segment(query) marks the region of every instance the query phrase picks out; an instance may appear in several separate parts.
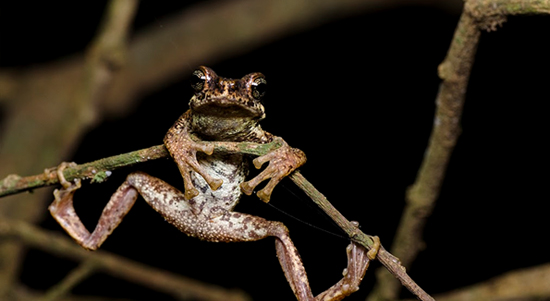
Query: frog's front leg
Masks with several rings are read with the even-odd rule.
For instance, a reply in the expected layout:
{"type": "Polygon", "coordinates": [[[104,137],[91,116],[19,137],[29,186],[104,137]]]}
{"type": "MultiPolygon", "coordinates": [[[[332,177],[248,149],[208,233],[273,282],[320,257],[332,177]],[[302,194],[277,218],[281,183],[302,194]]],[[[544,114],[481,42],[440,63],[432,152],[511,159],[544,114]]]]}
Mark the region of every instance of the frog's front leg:
{"type": "Polygon", "coordinates": [[[263,189],[257,192],[257,196],[264,202],[269,202],[273,189],[281,180],[306,162],[306,156],[301,150],[290,147],[281,137],[275,137],[282,145],[282,146],[264,155],[258,157],[253,160],[254,165],[258,170],[264,163],[269,162],[269,164],[262,172],[252,179],[241,184],[241,188],[245,194],[250,195],[252,194],[256,186],[265,180],[270,179],[263,189]]]}
{"type": "Polygon", "coordinates": [[[211,177],[199,164],[196,157],[198,151],[211,155],[213,152],[214,148],[209,142],[197,142],[192,140],[188,130],[191,114],[189,110],[181,116],[167,133],[164,139],[164,143],[177,165],[183,178],[185,190],[185,198],[189,200],[199,194],[192,181],[191,176],[191,172],[195,172],[202,176],[209,185],[212,190],[218,189],[222,185],[222,180],[211,177]]]}

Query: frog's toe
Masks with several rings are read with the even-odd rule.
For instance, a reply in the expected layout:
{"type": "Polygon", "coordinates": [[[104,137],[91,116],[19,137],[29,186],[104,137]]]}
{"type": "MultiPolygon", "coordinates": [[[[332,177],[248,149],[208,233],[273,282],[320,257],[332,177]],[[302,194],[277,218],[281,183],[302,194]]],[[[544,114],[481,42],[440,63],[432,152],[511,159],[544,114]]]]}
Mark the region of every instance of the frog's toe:
{"type": "Polygon", "coordinates": [[[270,152],[266,154],[258,157],[256,158],[252,161],[256,169],[260,169],[264,163],[271,161],[272,159],[276,157],[277,153],[275,152],[270,152]]]}
{"type": "Polygon", "coordinates": [[[263,202],[268,203],[270,199],[272,193],[276,185],[281,181],[283,177],[273,177],[264,188],[259,191],[258,191],[257,195],[263,202]]]}
{"type": "Polygon", "coordinates": [[[184,194],[184,198],[187,200],[189,200],[195,197],[199,194],[198,190],[194,187],[190,187],[192,188],[186,188],[184,194]]]}
{"type": "Polygon", "coordinates": [[[211,177],[208,173],[204,171],[202,167],[198,165],[194,167],[192,164],[188,170],[184,170],[182,173],[183,178],[185,187],[184,198],[188,200],[197,196],[199,192],[195,187],[192,180],[189,172],[192,170],[201,176],[205,180],[212,190],[216,190],[223,184],[223,180],[211,177]]]}
{"type": "Polygon", "coordinates": [[[241,190],[247,195],[251,195],[253,192],[255,187],[258,184],[254,185],[251,183],[252,179],[251,181],[244,182],[240,184],[241,190]]]}
{"type": "Polygon", "coordinates": [[[271,195],[273,190],[273,188],[269,189],[267,187],[257,192],[257,195],[263,202],[268,203],[270,200],[271,195]]]}
{"type": "MultiPolygon", "coordinates": [[[[56,173],[60,184],[62,185],[64,189],[69,189],[73,186],[72,190],[80,188],[80,184],[79,179],[77,179],[79,183],[77,188],[74,188],[72,183],[66,180],[64,174],[64,170],[68,167],[74,167],[78,165],[74,162],[62,162],[56,169],[56,173]]],[[[47,169],[43,172],[49,172],[49,169],[47,169]]]]}
{"type": "Polygon", "coordinates": [[[373,260],[377,257],[381,244],[380,240],[378,236],[373,236],[372,238],[374,242],[372,247],[371,250],[368,251],[367,256],[370,259],[368,260],[373,260]]]}
{"type": "Polygon", "coordinates": [[[216,178],[211,177],[210,175],[201,168],[200,168],[196,170],[197,173],[201,175],[208,184],[212,190],[216,190],[223,184],[223,180],[216,178]]]}
{"type": "Polygon", "coordinates": [[[190,140],[188,140],[187,145],[188,149],[195,152],[198,151],[202,152],[208,155],[212,154],[214,150],[214,146],[210,143],[206,142],[197,142],[190,140]]]}
{"type": "MultiPolygon", "coordinates": [[[[254,178],[246,182],[241,183],[241,188],[244,193],[248,195],[251,195],[256,187],[262,182],[268,179],[274,177],[269,167],[264,170],[254,178]]],[[[273,183],[273,178],[264,188],[257,193],[258,197],[264,202],[268,202],[272,191],[275,185],[275,184],[279,182],[273,183]]]]}
{"type": "Polygon", "coordinates": [[[212,178],[208,183],[212,190],[216,190],[223,184],[223,180],[215,178],[212,178]]]}
{"type": "MultiPolygon", "coordinates": [[[[190,174],[194,172],[201,176],[208,184],[212,190],[216,190],[222,185],[223,181],[220,179],[214,178],[209,175],[199,163],[196,157],[196,151],[191,152],[182,154],[175,158],[176,163],[177,163],[184,181],[185,189],[184,197],[189,200],[199,194],[198,190],[195,188],[192,180],[190,174]]],[[[201,145],[207,147],[211,147],[206,144],[201,144],[195,143],[195,145],[201,145]]]]}
{"type": "Polygon", "coordinates": [[[55,198],[54,203],[57,203],[56,204],[60,202],[68,197],[72,197],[77,189],[81,188],[81,180],[79,179],[75,179],[74,183],[72,182],[66,182],[68,186],[63,186],[63,188],[61,189],[55,189],[53,193],[55,198]]]}

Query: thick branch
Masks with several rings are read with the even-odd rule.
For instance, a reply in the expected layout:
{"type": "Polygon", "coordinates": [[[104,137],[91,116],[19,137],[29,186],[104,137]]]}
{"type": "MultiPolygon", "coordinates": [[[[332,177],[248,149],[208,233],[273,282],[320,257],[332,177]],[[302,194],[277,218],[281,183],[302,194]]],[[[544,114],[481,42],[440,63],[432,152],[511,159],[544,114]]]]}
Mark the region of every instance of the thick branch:
{"type": "MultiPolygon", "coordinates": [[[[422,234],[427,217],[431,214],[439,194],[449,160],[460,133],[460,119],[464,103],[467,86],[479,41],[481,30],[493,30],[505,21],[506,15],[519,14],[550,13],[550,1],[492,0],[471,0],[466,3],[447,55],[437,70],[442,81],[436,100],[436,111],[428,148],[414,184],[407,190],[406,199],[407,203],[399,225],[394,243],[391,252],[401,259],[404,267],[410,267],[417,255],[423,247],[422,234]]],[[[377,285],[369,298],[370,301],[379,300],[392,300],[397,299],[400,287],[393,277],[381,270],[377,274],[377,285]]]]}
{"type": "MultiPolygon", "coordinates": [[[[453,41],[446,59],[439,67],[439,74],[443,80],[436,101],[437,108],[428,148],[414,184],[408,190],[406,196],[407,203],[392,248],[392,252],[401,259],[404,267],[410,267],[412,263],[423,246],[422,235],[427,218],[432,211],[445,175],[446,168],[460,132],[459,122],[463,106],[467,83],[474,58],[480,33],[475,25],[475,21],[468,13],[463,13],[454,36],[453,41]]],[[[389,275],[380,270],[378,274],[377,288],[385,300],[397,299],[399,291],[399,284],[389,275]]]]}

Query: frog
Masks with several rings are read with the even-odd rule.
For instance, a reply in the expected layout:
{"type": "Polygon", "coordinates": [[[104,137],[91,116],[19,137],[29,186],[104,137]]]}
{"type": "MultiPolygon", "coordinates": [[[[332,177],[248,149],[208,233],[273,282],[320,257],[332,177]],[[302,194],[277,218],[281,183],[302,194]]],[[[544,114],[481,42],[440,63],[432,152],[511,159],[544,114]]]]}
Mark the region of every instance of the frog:
{"type": "Polygon", "coordinates": [[[168,222],[189,236],[212,242],[237,242],[254,241],[270,237],[275,237],[277,257],[293,292],[299,301],[320,300],[329,301],[340,300],[359,289],[359,285],[370,263],[375,257],[380,245],[376,236],[374,246],[370,251],[353,241],[346,248],[348,263],[339,282],[316,296],[312,293],[302,260],[289,234],[288,228],[281,222],[267,220],[261,217],[233,211],[243,193],[250,196],[261,182],[268,181],[264,187],[256,192],[256,197],[268,203],[274,189],[279,182],[306,162],[306,156],[301,150],[291,147],[281,138],[263,130],[258,123],[266,117],[263,101],[267,83],[264,75],[260,73],[251,73],[239,79],[219,77],[211,68],[201,66],[192,73],[191,83],[194,93],[189,102],[189,109],[180,116],[164,136],[164,144],[181,173],[184,188],[183,192],[160,179],[139,171],[132,172],[110,198],[103,211],[93,232],[88,231],[76,213],[73,204],[74,193],[82,186],[79,178],[70,183],[64,178],[63,170],[72,164],[62,163],[56,171],[63,188],[54,190],[54,200],[49,207],[51,215],[79,245],[88,250],[96,250],[114,230],[135,203],[139,195],[168,222]],[[252,160],[253,165],[259,170],[267,162],[267,167],[250,180],[246,180],[249,170],[249,158],[242,154],[215,152],[211,141],[221,141],[233,143],[248,142],[264,144],[276,141],[281,146],[252,160]]]}

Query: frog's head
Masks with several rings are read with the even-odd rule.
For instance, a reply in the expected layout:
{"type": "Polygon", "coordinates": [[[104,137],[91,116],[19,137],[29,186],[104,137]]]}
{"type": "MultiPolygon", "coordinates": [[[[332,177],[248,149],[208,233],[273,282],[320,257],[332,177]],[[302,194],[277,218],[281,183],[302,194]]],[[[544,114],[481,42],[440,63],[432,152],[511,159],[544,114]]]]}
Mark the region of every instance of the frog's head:
{"type": "Polygon", "coordinates": [[[226,117],[235,117],[257,119],[259,120],[265,118],[265,110],[261,100],[265,93],[266,85],[266,81],[264,75],[260,73],[252,73],[245,76],[240,79],[232,79],[220,77],[211,69],[207,67],[202,66],[193,72],[191,84],[196,93],[191,99],[189,105],[193,112],[203,115],[226,117]]]}

